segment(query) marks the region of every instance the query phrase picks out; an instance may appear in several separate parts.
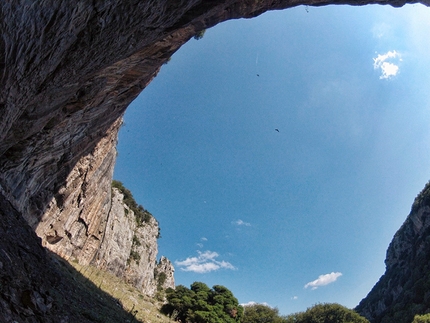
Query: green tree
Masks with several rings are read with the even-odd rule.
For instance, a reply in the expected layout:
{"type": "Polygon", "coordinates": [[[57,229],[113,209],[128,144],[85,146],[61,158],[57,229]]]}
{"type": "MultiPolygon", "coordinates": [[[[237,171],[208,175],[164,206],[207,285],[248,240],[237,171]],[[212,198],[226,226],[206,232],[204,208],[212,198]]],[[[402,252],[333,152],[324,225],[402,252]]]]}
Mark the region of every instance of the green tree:
{"type": "Polygon", "coordinates": [[[229,289],[223,286],[215,285],[211,290],[206,284],[199,282],[194,282],[189,289],[181,285],[177,286],[175,290],[169,288],[166,292],[166,297],[167,303],[163,306],[161,311],[172,318],[183,322],[198,323],[240,323],[243,312],[243,308],[239,305],[237,300],[229,289]]]}
{"type": "Polygon", "coordinates": [[[430,314],[427,314],[423,315],[415,315],[414,319],[412,323],[430,323],[430,314]]]}
{"type": "Polygon", "coordinates": [[[308,309],[304,312],[297,313],[290,315],[286,316],[286,323],[369,323],[369,321],[352,310],[338,304],[329,304],[318,304],[308,309]]]}
{"type": "Polygon", "coordinates": [[[280,316],[277,308],[272,308],[266,305],[260,304],[254,304],[252,305],[246,305],[244,308],[244,312],[243,316],[242,323],[286,323],[286,319],[280,316]]]}

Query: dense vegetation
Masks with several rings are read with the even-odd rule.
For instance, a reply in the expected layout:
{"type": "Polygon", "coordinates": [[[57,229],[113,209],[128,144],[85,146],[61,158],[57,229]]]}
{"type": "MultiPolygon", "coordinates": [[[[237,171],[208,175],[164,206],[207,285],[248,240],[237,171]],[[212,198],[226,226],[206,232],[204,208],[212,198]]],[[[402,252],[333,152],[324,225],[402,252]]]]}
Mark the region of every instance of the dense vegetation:
{"type": "Polygon", "coordinates": [[[112,187],[117,189],[123,194],[124,198],[123,200],[126,205],[134,212],[136,220],[137,226],[141,226],[145,223],[149,223],[152,217],[153,217],[151,213],[144,209],[142,205],[137,204],[131,192],[131,191],[124,187],[123,183],[119,181],[113,179],[112,183],[112,187]]]}
{"type": "Polygon", "coordinates": [[[430,323],[430,314],[426,314],[424,315],[417,315],[415,316],[413,322],[411,323],[430,323]]]}
{"type": "Polygon", "coordinates": [[[190,289],[181,285],[177,286],[175,290],[169,288],[166,292],[167,303],[163,306],[161,311],[176,321],[190,323],[369,323],[369,321],[361,316],[357,313],[338,304],[318,304],[309,309],[304,312],[297,313],[287,316],[280,316],[277,308],[272,308],[266,305],[260,304],[247,305],[243,307],[238,304],[238,300],[233,296],[232,292],[225,287],[217,285],[211,289],[205,284],[201,282],[194,282],[190,289]]]}
{"type": "Polygon", "coordinates": [[[286,323],[286,319],[278,314],[280,313],[277,308],[272,308],[266,305],[260,304],[254,304],[252,305],[248,305],[244,306],[244,314],[241,323],[286,323]]]}
{"type": "Polygon", "coordinates": [[[194,282],[190,289],[181,285],[177,286],[175,290],[171,289],[166,290],[166,295],[167,303],[162,308],[162,312],[173,319],[181,322],[204,323],[240,323],[243,313],[243,307],[239,305],[238,301],[234,296],[230,290],[223,286],[215,285],[211,289],[205,284],[201,282],[194,282]]]}
{"type": "Polygon", "coordinates": [[[287,316],[285,323],[369,323],[369,321],[361,316],[357,313],[345,307],[338,304],[318,304],[302,312],[298,313],[287,316]]]}

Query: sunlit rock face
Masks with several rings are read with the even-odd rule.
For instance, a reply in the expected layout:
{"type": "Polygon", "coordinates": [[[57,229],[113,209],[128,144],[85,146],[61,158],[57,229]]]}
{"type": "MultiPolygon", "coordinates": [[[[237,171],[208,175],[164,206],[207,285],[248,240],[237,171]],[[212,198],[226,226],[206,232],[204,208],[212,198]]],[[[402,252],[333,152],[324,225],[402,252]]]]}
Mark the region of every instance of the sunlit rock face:
{"type": "Polygon", "coordinates": [[[51,199],[39,221],[30,222],[38,235],[42,240],[42,244],[52,251],[67,259],[71,258],[78,261],[82,264],[89,264],[94,257],[100,247],[101,242],[105,234],[107,220],[111,207],[111,184],[116,154],[117,133],[121,122],[117,120],[100,140],[92,152],[80,158],[75,166],[68,175],[64,183],[51,199]]]}
{"type": "Polygon", "coordinates": [[[134,212],[123,201],[123,194],[114,187],[112,190],[112,204],[107,216],[104,236],[99,247],[94,264],[101,268],[109,271],[129,282],[145,294],[152,296],[156,294],[158,285],[164,289],[169,287],[174,288],[175,284],[173,275],[174,269],[170,261],[164,257],[157,261],[158,247],[157,240],[159,236],[159,229],[158,222],[152,217],[146,222],[138,224],[134,212]],[[164,277],[163,281],[159,281],[159,277],[164,277]]]}
{"type": "MultiPolygon", "coordinates": [[[[15,212],[4,212],[3,217],[22,216],[26,222],[42,238],[42,243],[65,258],[74,257],[84,264],[96,261],[96,256],[106,233],[107,216],[111,201],[110,185],[115,157],[115,145],[121,118],[127,106],[149,83],[172,54],[199,31],[229,19],[250,18],[269,10],[288,8],[302,4],[311,5],[343,4],[360,5],[375,3],[400,6],[408,2],[401,0],[287,0],[143,0],[72,0],[68,1],[46,0],[32,0],[0,1],[0,196],[15,212]]],[[[17,265],[14,271],[25,276],[30,269],[17,265]]],[[[18,253],[10,252],[9,258],[19,257],[18,253]]],[[[430,5],[430,0],[421,0],[423,4],[430,5]]],[[[5,313],[8,300],[3,307],[5,313]]]]}
{"type": "Polygon", "coordinates": [[[366,297],[360,303],[356,309],[359,313],[366,317],[373,323],[386,323],[390,322],[405,323],[411,323],[415,314],[423,314],[430,311],[430,186],[429,182],[415,200],[410,213],[401,227],[396,233],[388,248],[385,262],[386,270],[384,274],[366,297]]]}

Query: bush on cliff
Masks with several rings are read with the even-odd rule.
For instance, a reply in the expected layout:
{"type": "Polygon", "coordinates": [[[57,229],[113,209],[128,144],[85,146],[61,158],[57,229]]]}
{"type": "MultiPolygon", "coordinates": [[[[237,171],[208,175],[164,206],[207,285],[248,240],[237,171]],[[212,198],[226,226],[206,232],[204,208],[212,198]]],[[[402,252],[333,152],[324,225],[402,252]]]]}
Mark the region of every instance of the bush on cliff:
{"type": "Polygon", "coordinates": [[[112,186],[113,188],[117,188],[123,195],[124,196],[123,200],[126,205],[134,212],[136,220],[137,225],[142,227],[143,223],[149,223],[152,217],[151,213],[144,209],[142,205],[137,204],[131,192],[131,191],[124,187],[123,183],[119,181],[115,180],[112,181],[112,186]]]}

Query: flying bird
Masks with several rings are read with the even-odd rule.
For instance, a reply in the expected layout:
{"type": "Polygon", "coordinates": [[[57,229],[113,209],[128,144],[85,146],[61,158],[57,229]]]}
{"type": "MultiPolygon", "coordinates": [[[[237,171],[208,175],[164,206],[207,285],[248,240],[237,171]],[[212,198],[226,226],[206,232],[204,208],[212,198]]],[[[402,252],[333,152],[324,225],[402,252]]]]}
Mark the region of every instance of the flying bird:
{"type": "Polygon", "coordinates": [[[275,131],[279,132],[279,129],[275,128],[275,131]]]}
{"type": "Polygon", "coordinates": [[[261,75],[257,74],[258,77],[261,75]]]}

